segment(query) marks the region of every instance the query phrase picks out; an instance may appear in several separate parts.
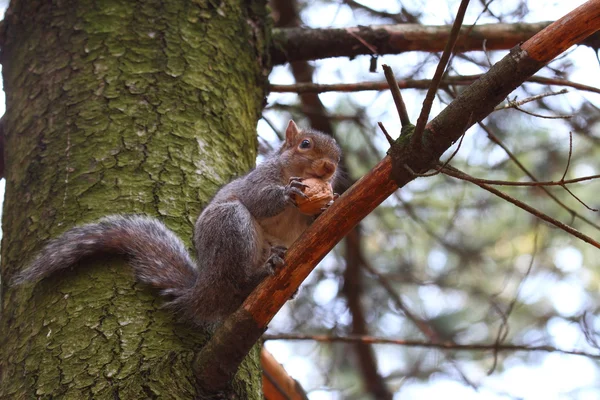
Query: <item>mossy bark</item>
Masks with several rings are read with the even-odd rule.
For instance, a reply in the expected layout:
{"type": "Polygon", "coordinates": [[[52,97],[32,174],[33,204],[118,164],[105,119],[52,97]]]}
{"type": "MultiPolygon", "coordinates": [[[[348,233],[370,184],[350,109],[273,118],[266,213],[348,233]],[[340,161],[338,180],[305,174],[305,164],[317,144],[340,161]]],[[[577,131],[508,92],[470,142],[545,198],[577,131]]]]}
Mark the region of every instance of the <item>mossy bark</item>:
{"type": "MultiPolygon", "coordinates": [[[[8,109],[4,117],[7,185],[3,216],[2,267],[2,296],[0,332],[0,399],[35,398],[195,398],[198,393],[190,368],[192,357],[206,339],[206,332],[176,321],[176,317],[161,309],[162,300],[148,288],[135,284],[124,260],[114,257],[87,261],[71,271],[66,271],[34,285],[14,289],[7,286],[11,276],[23,266],[47,240],[74,226],[112,213],[140,213],[157,216],[190,245],[194,220],[218,187],[254,164],[256,144],[255,126],[262,106],[268,69],[266,11],[264,0],[129,0],[13,0],[5,18],[6,39],[1,52],[8,109]]],[[[229,395],[245,399],[261,398],[258,353],[255,349],[240,369],[229,395]]]]}

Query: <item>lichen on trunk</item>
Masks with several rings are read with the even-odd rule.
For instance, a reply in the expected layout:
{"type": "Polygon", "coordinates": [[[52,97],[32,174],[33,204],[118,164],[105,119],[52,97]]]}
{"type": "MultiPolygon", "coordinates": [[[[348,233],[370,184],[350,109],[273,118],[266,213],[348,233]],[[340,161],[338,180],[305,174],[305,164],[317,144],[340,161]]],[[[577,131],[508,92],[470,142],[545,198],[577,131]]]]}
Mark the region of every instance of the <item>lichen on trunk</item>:
{"type": "MultiPolygon", "coordinates": [[[[265,2],[240,0],[212,1],[169,1],[13,0],[6,16],[2,60],[7,109],[4,119],[7,185],[3,216],[2,267],[2,306],[0,324],[0,398],[46,397],[77,398],[193,398],[196,390],[189,363],[206,338],[204,331],[179,322],[162,307],[156,292],[135,283],[125,261],[118,257],[89,260],[74,269],[22,288],[8,288],[8,281],[47,240],[74,226],[112,213],[141,213],[159,217],[189,245],[194,220],[220,185],[248,170],[254,164],[256,144],[255,127],[262,105],[268,68],[265,2]]],[[[239,398],[260,398],[260,379],[257,354],[250,354],[230,393],[239,398]]]]}

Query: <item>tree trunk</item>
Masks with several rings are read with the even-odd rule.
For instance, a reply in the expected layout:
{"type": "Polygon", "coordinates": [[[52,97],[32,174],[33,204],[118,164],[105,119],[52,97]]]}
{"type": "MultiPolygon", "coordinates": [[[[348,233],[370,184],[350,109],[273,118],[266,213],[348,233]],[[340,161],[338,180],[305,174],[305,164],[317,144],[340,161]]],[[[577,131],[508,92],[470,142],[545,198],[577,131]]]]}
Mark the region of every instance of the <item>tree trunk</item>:
{"type": "MultiPolygon", "coordinates": [[[[120,257],[87,260],[73,270],[60,273],[34,285],[10,289],[8,281],[41,247],[45,241],[78,224],[116,213],[140,213],[157,216],[190,245],[194,220],[218,187],[254,164],[256,144],[255,125],[262,107],[268,69],[265,1],[229,0],[97,1],[83,0],[23,1],[13,0],[6,16],[2,59],[7,108],[4,118],[7,182],[3,216],[2,269],[2,302],[0,330],[0,399],[35,398],[193,398],[199,395],[189,364],[208,336],[204,331],[176,321],[177,317],[162,309],[157,293],[133,281],[131,271],[120,257]]],[[[261,399],[258,354],[256,347],[241,367],[228,395],[245,399],[261,399]]]]}

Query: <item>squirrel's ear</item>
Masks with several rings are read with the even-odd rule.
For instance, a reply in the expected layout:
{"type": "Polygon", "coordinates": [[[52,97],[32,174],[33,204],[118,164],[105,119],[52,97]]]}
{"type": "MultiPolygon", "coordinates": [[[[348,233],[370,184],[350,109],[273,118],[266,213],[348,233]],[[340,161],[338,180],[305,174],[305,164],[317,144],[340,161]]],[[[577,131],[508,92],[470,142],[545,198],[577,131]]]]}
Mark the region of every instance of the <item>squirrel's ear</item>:
{"type": "Polygon", "coordinates": [[[285,140],[287,144],[293,144],[296,138],[299,134],[300,130],[297,126],[293,120],[290,120],[286,129],[286,133],[285,134],[286,138],[285,140]]]}

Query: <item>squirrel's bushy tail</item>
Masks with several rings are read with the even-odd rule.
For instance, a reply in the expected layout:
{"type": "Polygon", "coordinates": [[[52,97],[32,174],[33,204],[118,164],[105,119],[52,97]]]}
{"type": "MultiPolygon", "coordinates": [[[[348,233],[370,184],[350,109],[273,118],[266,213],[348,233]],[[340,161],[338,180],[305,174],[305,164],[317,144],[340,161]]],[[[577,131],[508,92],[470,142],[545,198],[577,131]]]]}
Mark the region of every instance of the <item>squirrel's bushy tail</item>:
{"type": "Polygon", "coordinates": [[[37,281],[61,269],[69,268],[82,259],[90,256],[102,254],[123,254],[127,256],[138,280],[158,289],[165,295],[178,297],[195,284],[198,274],[195,263],[189,255],[185,246],[177,236],[158,220],[152,218],[134,215],[116,215],[103,218],[97,222],[73,228],[48,243],[32,263],[14,278],[13,284],[37,281]]]}

